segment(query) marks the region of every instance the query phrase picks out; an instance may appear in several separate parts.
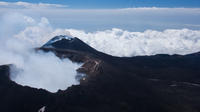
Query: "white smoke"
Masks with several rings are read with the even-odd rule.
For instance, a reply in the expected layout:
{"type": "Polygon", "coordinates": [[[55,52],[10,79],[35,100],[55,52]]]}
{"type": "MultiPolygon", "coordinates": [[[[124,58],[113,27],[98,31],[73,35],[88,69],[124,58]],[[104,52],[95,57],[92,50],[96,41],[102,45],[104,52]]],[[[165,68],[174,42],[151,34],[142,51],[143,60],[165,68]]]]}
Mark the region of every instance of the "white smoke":
{"type": "Polygon", "coordinates": [[[10,70],[12,70],[11,79],[18,83],[22,85],[25,85],[37,88],[43,88],[49,90],[47,91],[55,92],[60,89],[63,90],[64,90],[72,85],[80,84],[79,83],[76,79],[76,74],[77,76],[76,69],[77,69],[81,66],[80,65],[73,63],[69,60],[67,59],[61,60],[52,53],[45,53],[41,52],[39,53],[29,52],[30,53],[26,56],[22,57],[20,53],[19,59],[21,57],[21,58],[20,62],[14,63],[15,66],[10,70]]]}
{"type": "Polygon", "coordinates": [[[73,85],[79,84],[79,81],[76,80],[76,69],[82,65],[80,64],[72,63],[70,60],[66,59],[61,60],[56,56],[52,53],[45,53],[41,51],[37,52],[32,48],[36,47],[40,47],[41,43],[48,40],[44,39],[51,39],[47,36],[53,36],[53,30],[48,24],[48,19],[43,18],[38,22],[32,18],[19,14],[11,14],[13,15],[8,14],[1,18],[3,26],[0,26],[1,31],[0,42],[1,46],[0,47],[0,65],[9,64],[14,64],[11,68],[11,79],[19,84],[36,88],[42,88],[55,93],[58,89],[64,90],[70,86],[73,85]],[[26,32],[27,29],[30,31],[31,28],[32,32],[26,32]],[[22,31],[27,33],[26,34],[20,33],[22,31]],[[13,18],[7,20],[3,18],[13,18]],[[18,26],[20,22],[20,28],[18,26]],[[15,33],[19,33],[19,34],[15,35],[15,33]]]}

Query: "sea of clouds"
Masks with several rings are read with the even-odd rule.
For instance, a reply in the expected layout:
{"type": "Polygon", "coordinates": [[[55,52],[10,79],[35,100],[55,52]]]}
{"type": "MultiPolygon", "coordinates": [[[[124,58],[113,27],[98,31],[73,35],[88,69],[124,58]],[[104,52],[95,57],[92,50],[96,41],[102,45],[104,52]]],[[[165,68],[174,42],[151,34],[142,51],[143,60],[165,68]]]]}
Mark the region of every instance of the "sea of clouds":
{"type": "Polygon", "coordinates": [[[196,52],[200,51],[200,32],[199,30],[179,29],[168,29],[163,31],[147,30],[143,32],[130,32],[125,30],[113,28],[114,29],[109,30],[93,32],[91,33],[87,33],[83,31],[71,29],[66,30],[72,34],[70,35],[76,36],[96,49],[105,53],[115,56],[124,57],[128,57],[145,55],[166,54],[182,54],[182,55],[196,52]]]}
{"type": "Polygon", "coordinates": [[[87,32],[83,30],[71,29],[57,29],[59,28],[54,29],[49,22],[48,19],[43,17],[40,21],[36,21],[30,17],[24,16],[24,19],[29,22],[31,22],[30,25],[26,25],[26,27],[15,35],[15,37],[21,39],[30,43],[35,47],[41,46],[53,37],[57,35],[69,35],[75,37],[77,37],[89,45],[96,49],[100,51],[114,56],[125,57],[139,56],[144,55],[167,54],[179,54],[183,55],[200,51],[200,30],[192,30],[184,28],[182,29],[168,29],[161,31],[151,30],[147,30],[143,32],[133,32],[117,28],[100,31],[91,32],[87,32]]]}

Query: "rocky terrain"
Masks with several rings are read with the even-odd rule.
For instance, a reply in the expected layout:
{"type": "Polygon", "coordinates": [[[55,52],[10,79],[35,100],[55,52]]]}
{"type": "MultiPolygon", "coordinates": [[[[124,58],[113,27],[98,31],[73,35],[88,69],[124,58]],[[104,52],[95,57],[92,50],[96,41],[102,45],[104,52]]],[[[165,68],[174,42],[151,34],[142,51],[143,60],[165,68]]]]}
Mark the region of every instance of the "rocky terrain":
{"type": "Polygon", "coordinates": [[[187,55],[167,55],[163,54],[151,56],[121,57],[116,57],[105,54],[94,49],[77,38],[63,38],[66,36],[56,36],[41,48],[37,48],[36,51],[41,50],[47,52],[54,52],[59,58],[68,58],[72,61],[78,63],[84,63],[76,72],[87,74],[83,77],[79,77],[80,81],[80,85],[74,85],[63,91],[59,91],[56,93],[51,93],[45,90],[22,86],[10,80],[9,75],[9,70],[11,65],[4,65],[0,66],[0,112],[36,112],[41,109],[47,112],[199,112],[200,110],[200,53],[195,53],[187,55]]]}

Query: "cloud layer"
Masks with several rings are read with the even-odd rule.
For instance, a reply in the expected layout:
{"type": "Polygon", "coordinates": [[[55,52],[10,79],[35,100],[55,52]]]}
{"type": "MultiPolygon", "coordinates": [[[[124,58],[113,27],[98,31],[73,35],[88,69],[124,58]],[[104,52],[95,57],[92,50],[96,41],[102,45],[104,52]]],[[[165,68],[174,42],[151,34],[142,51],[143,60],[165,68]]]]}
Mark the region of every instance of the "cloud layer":
{"type": "Polygon", "coordinates": [[[93,32],[86,32],[82,30],[72,29],[56,29],[52,28],[50,24],[46,18],[42,18],[39,24],[33,26],[29,26],[16,35],[14,36],[21,39],[22,39],[31,43],[34,45],[40,46],[42,45],[49,40],[54,36],[59,35],[71,35],[75,37],[77,37],[82,40],[89,45],[98,50],[105,53],[115,56],[121,56],[119,57],[125,56],[127,57],[143,55],[168,54],[185,54],[192,53],[200,51],[200,30],[180,29],[167,29],[163,31],[149,30],[147,30],[143,32],[132,32],[125,30],[115,28],[108,30],[99,31],[93,32]]]}
{"type": "Polygon", "coordinates": [[[186,54],[200,51],[200,30],[178,29],[168,29],[163,31],[147,30],[144,32],[131,32],[120,29],[115,29],[115,28],[111,30],[100,31],[89,33],[87,33],[83,31],[71,29],[66,30],[68,31],[74,36],[78,37],[82,40],[98,50],[111,55],[118,56],[125,56],[129,57],[133,56],[144,55],[166,54],[186,54]]]}
{"type": "Polygon", "coordinates": [[[17,2],[8,2],[0,1],[0,4],[1,8],[30,8],[28,9],[33,8],[63,8],[68,6],[58,4],[54,4],[42,3],[36,3],[22,2],[21,1],[17,2]]]}

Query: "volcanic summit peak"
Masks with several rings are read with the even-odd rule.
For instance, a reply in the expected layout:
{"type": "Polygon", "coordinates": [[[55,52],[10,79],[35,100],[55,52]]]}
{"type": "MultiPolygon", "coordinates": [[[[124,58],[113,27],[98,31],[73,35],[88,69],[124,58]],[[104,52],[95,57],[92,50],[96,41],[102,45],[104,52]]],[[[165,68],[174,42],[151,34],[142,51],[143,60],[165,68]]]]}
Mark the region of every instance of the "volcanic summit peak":
{"type": "Polygon", "coordinates": [[[70,41],[74,39],[75,38],[69,35],[58,35],[60,36],[56,36],[54,37],[45,44],[44,46],[47,46],[52,44],[58,41],[65,39],[70,41]]]}
{"type": "Polygon", "coordinates": [[[60,36],[56,36],[50,40],[53,44],[54,43],[63,39],[69,40],[73,40],[74,38],[74,37],[67,35],[58,35],[60,36]]]}

